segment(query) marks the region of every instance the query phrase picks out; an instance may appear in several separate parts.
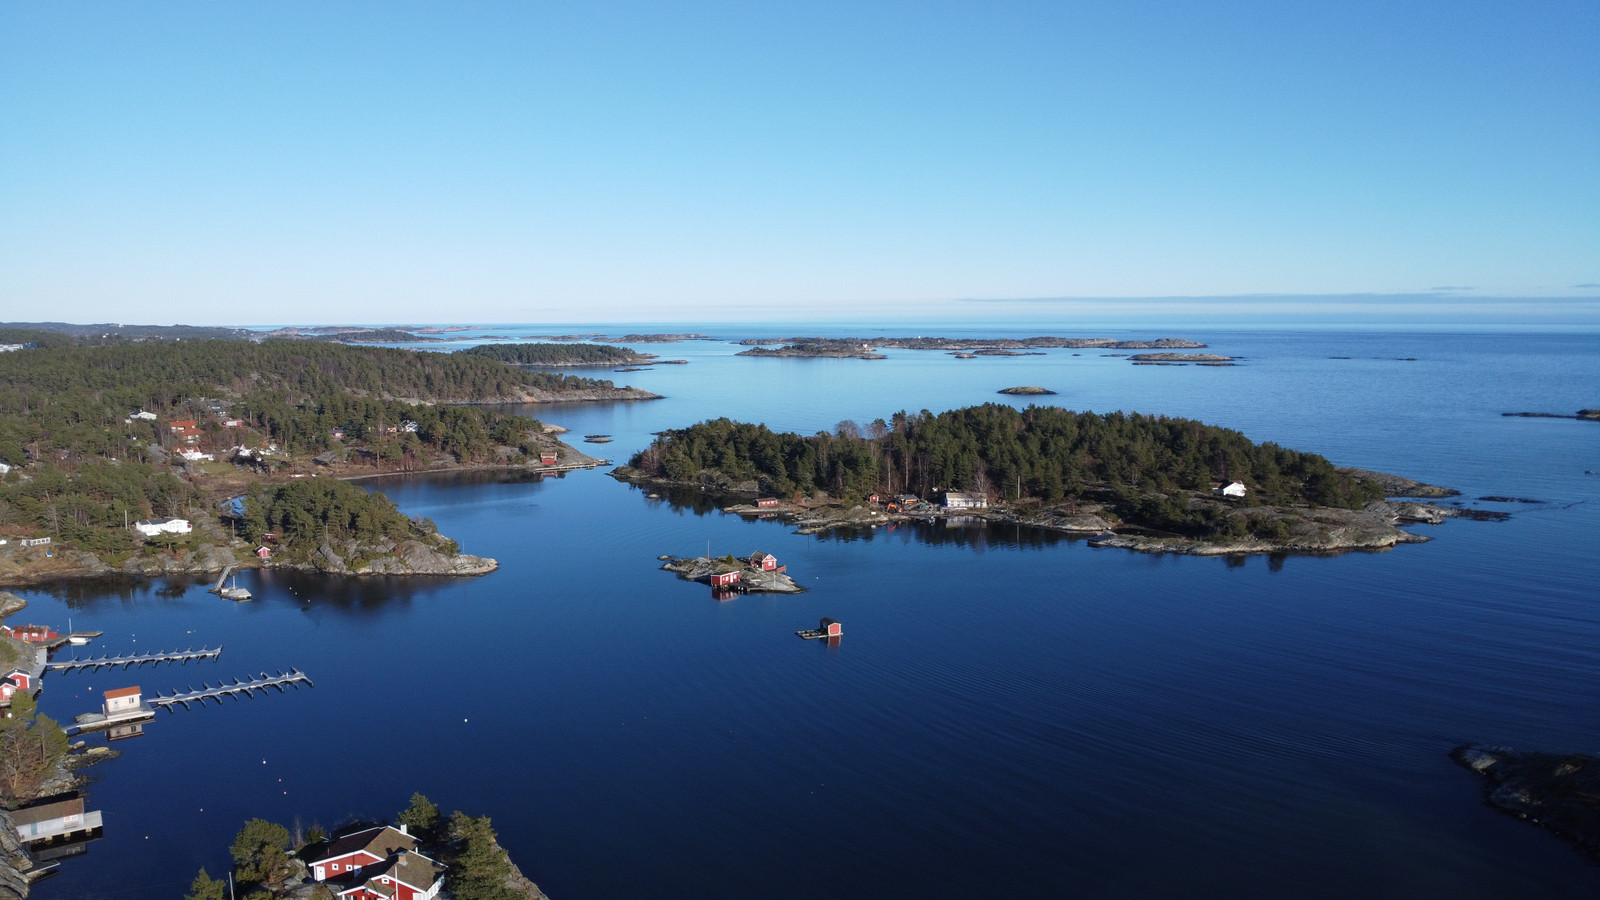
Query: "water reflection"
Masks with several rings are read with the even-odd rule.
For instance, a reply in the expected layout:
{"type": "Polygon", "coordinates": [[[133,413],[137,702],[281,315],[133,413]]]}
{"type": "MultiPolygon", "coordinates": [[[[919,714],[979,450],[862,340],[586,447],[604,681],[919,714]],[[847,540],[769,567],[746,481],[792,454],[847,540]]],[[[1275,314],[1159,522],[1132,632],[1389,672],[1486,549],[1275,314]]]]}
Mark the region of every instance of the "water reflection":
{"type": "Polygon", "coordinates": [[[458,580],[449,576],[342,576],[292,569],[266,569],[256,574],[263,594],[269,593],[323,609],[331,609],[343,612],[364,613],[403,609],[409,606],[413,598],[433,592],[458,580]]]}

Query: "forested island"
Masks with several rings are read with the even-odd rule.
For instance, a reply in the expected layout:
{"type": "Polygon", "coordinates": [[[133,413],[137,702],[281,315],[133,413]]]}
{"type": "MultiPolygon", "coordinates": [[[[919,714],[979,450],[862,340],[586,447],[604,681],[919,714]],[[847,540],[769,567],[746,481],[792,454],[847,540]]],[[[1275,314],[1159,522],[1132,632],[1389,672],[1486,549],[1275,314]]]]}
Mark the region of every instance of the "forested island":
{"type": "Polygon", "coordinates": [[[485,357],[519,366],[542,367],[603,367],[648,363],[656,358],[655,354],[640,353],[623,347],[591,343],[541,343],[526,344],[495,343],[479,345],[459,351],[459,353],[485,357]]]}
{"type": "Polygon", "coordinates": [[[939,413],[899,413],[864,426],[842,421],[834,432],[803,436],[720,419],[666,432],[615,474],[626,480],[682,485],[731,496],[771,495],[766,513],[780,512],[811,529],[936,514],[974,515],[1073,531],[1102,532],[1100,543],[1140,550],[1209,553],[1309,551],[1386,547],[1424,539],[1394,527],[1401,521],[1435,522],[1460,511],[1414,503],[1388,503],[1381,482],[1335,466],[1318,455],[1250,441],[1238,432],[1185,419],[1120,412],[1105,414],[989,404],[939,413]]]}
{"type": "MultiPolygon", "coordinates": [[[[509,401],[638,399],[656,396],[605,381],[529,371],[481,356],[351,346],[309,340],[120,340],[5,328],[0,340],[27,348],[0,353],[0,539],[0,584],[112,571],[140,574],[216,570],[234,563],[258,564],[257,545],[269,545],[262,564],[307,566],[337,572],[473,574],[493,569],[493,561],[463,556],[426,521],[402,523],[390,503],[352,486],[323,486],[297,499],[304,514],[263,526],[227,511],[222,502],[256,485],[285,483],[320,475],[341,477],[455,467],[528,465],[552,470],[598,463],[555,438],[540,421],[484,405],[509,401]],[[141,536],[131,525],[154,519],[182,519],[173,532],[141,536]],[[316,548],[297,538],[303,530],[318,535],[316,548]]],[[[273,498],[257,492],[243,507],[256,517],[273,498]]]]}

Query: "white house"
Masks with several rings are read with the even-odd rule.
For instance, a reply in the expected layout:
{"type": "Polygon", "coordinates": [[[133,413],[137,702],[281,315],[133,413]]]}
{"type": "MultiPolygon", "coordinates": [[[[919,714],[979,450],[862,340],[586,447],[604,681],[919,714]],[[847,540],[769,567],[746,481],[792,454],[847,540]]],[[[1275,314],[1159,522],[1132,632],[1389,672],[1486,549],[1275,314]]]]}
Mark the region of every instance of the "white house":
{"type": "Polygon", "coordinates": [[[187,534],[192,531],[191,523],[186,519],[171,517],[165,517],[157,519],[142,520],[135,523],[134,528],[147,537],[153,537],[161,533],[187,534]]]}
{"type": "Polygon", "coordinates": [[[132,413],[125,421],[130,424],[134,420],[140,420],[153,421],[157,419],[157,415],[147,411],[140,410],[132,413]]]}
{"type": "Polygon", "coordinates": [[[1245,496],[1247,489],[1241,482],[1233,481],[1225,485],[1218,485],[1215,489],[1215,493],[1224,497],[1236,498],[1245,496]]]}
{"type": "Polygon", "coordinates": [[[4,462],[0,462],[0,476],[7,474],[12,470],[12,466],[9,464],[4,462]]]}
{"type": "Polygon", "coordinates": [[[973,509],[980,509],[987,508],[988,504],[987,498],[984,494],[953,492],[946,492],[944,508],[948,510],[973,509]]]}
{"type": "Polygon", "coordinates": [[[205,460],[210,461],[215,459],[214,455],[209,453],[205,453],[192,448],[187,448],[179,450],[179,455],[183,458],[190,461],[196,461],[205,460]]]}

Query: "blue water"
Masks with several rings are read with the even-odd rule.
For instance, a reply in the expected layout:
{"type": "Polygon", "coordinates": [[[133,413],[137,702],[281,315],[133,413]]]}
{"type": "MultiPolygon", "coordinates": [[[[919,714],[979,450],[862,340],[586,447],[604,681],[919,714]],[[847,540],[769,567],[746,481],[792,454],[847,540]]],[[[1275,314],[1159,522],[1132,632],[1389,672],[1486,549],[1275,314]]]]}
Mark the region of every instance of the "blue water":
{"type": "MultiPolygon", "coordinates": [[[[667,395],[654,403],[538,407],[531,414],[581,433],[613,433],[614,444],[577,446],[624,460],[656,431],[722,415],[804,433],[893,414],[1000,400],[998,388],[1035,383],[1060,392],[1047,401],[1074,409],[1147,411],[1192,417],[1350,464],[1452,485],[1469,504],[1512,512],[1511,520],[1418,527],[1435,540],[1378,554],[1234,560],[1126,554],[1019,528],[904,528],[812,537],[661,499],[592,471],[544,480],[478,474],[368,482],[503,568],[479,580],[330,579],[279,573],[240,577],[259,599],[232,605],[182,581],[27,590],[29,620],[105,630],[104,652],[225,644],[219,663],[48,678],[41,707],[61,720],[98,706],[100,690],[136,683],[148,692],[296,665],[317,680],[315,689],[160,717],[94,773],[90,807],[105,810],[105,837],[35,892],[41,899],[178,897],[201,865],[222,872],[233,832],[251,815],[306,827],[395,814],[418,789],[446,808],[488,815],[523,870],[555,897],[1351,896],[1593,897],[1600,872],[1554,837],[1484,807],[1479,782],[1445,755],[1467,740],[1551,751],[1600,751],[1600,475],[1600,424],[1500,416],[1505,410],[1571,411],[1600,404],[1600,346],[1591,335],[1181,333],[1242,360],[1237,368],[1139,367],[1095,349],[959,361],[943,353],[888,350],[886,361],[745,359],[724,341],[640,346],[690,364],[608,376],[667,395]],[[809,591],[801,596],[745,596],[724,603],[656,568],[658,554],[701,554],[770,550],[809,591]],[[836,648],[792,636],[826,614],[846,625],[836,648]],[[1538,498],[1539,505],[1475,502],[1488,494],[1538,498]]],[[[814,326],[719,329],[719,336],[828,333],[814,326]]],[[[1008,334],[1082,333],[1048,322],[1008,334]]],[[[916,334],[890,325],[834,333],[916,334]]],[[[492,326],[492,334],[573,330],[492,326]]]]}

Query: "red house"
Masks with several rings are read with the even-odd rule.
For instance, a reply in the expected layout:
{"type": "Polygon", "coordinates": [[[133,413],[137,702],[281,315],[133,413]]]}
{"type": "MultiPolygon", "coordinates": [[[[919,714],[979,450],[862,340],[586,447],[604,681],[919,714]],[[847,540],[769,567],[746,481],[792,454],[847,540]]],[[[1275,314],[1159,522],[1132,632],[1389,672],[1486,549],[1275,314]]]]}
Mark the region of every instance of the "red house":
{"type": "Polygon", "coordinates": [[[258,547],[255,552],[259,560],[269,560],[271,557],[271,549],[263,545],[258,547]]]}
{"type": "Polygon", "coordinates": [[[776,507],[779,501],[775,498],[758,498],[755,505],[759,508],[765,508],[776,507]]]}
{"type": "Polygon", "coordinates": [[[394,854],[381,862],[364,867],[353,874],[330,880],[328,884],[342,900],[436,900],[443,885],[442,867],[439,863],[410,849],[394,854]]]}
{"type": "Polygon", "coordinates": [[[46,626],[39,626],[30,624],[21,626],[0,626],[10,637],[27,642],[42,643],[56,640],[59,636],[57,632],[46,626]]]}
{"type": "Polygon", "coordinates": [[[821,618],[819,626],[819,630],[827,637],[837,637],[842,635],[842,625],[837,621],[831,618],[821,618]]]}
{"type": "Polygon", "coordinates": [[[313,880],[320,882],[337,877],[349,876],[368,866],[383,862],[400,853],[416,850],[417,842],[404,827],[376,826],[339,837],[319,853],[309,866],[313,880]]]}
{"type": "Polygon", "coordinates": [[[761,571],[775,571],[778,567],[775,557],[768,553],[758,551],[751,556],[748,561],[750,566],[761,571]]]}
{"type": "Polygon", "coordinates": [[[543,450],[540,454],[540,460],[542,465],[551,466],[556,464],[558,460],[558,455],[557,451],[549,450],[543,450]]]}
{"type": "Polygon", "coordinates": [[[713,587],[727,587],[739,582],[740,578],[740,574],[737,570],[725,572],[715,573],[710,576],[710,582],[713,587]]]}
{"type": "Polygon", "coordinates": [[[20,669],[14,669],[6,674],[0,681],[0,701],[9,704],[14,694],[31,690],[31,677],[28,672],[20,669]]]}

